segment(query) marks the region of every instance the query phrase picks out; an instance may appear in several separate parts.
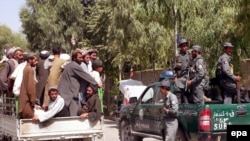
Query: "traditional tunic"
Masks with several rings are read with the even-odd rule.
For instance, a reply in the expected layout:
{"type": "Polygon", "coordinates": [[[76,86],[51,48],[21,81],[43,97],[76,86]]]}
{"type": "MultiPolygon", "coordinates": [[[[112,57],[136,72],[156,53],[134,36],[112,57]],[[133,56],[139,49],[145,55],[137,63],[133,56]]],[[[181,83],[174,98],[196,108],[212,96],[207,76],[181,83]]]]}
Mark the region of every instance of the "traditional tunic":
{"type": "Polygon", "coordinates": [[[62,110],[64,106],[64,102],[63,98],[59,95],[58,95],[55,101],[50,101],[49,106],[48,104],[48,109],[47,111],[41,110],[36,110],[35,108],[35,115],[37,115],[40,122],[43,122],[53,117],[62,110]]]}
{"type": "Polygon", "coordinates": [[[18,110],[19,114],[21,117],[22,118],[32,118],[34,115],[34,109],[33,109],[35,104],[36,98],[36,85],[34,73],[34,69],[29,65],[31,64],[27,64],[25,68],[24,67],[23,76],[23,80],[20,91],[20,94],[18,98],[19,103],[18,110]]]}
{"type": "Polygon", "coordinates": [[[100,73],[94,70],[91,72],[91,75],[97,83],[102,85],[102,79],[101,81],[100,73]]]}
{"type": "Polygon", "coordinates": [[[90,72],[88,68],[88,65],[82,62],[81,65],[81,66],[83,70],[84,71],[89,74],[90,74],[90,72]]]}
{"type": "Polygon", "coordinates": [[[46,86],[45,87],[44,100],[44,104],[46,105],[50,104],[49,103],[48,88],[53,87],[57,87],[59,83],[61,74],[62,72],[62,67],[61,67],[65,62],[65,61],[59,58],[55,58],[51,67],[50,70],[46,86]]]}
{"type": "Polygon", "coordinates": [[[77,114],[78,108],[81,106],[78,104],[80,88],[80,83],[90,83],[94,85],[98,85],[97,84],[93,78],[90,75],[83,71],[83,70],[79,64],[78,64],[74,61],[73,61],[68,64],[65,67],[60,80],[59,87],[58,86],[59,93],[63,98],[65,101],[66,106],[68,107],[70,112],[70,116],[76,116],[77,114]]]}
{"type": "Polygon", "coordinates": [[[45,64],[44,66],[45,60],[41,60],[37,63],[36,68],[36,74],[38,82],[36,85],[37,93],[37,97],[39,100],[43,100],[40,102],[43,103],[42,101],[43,101],[44,92],[46,83],[49,75],[49,70],[45,68],[45,64]]]}
{"type": "Polygon", "coordinates": [[[0,74],[0,79],[1,83],[0,87],[0,91],[5,92],[8,90],[8,81],[9,77],[13,72],[18,64],[16,60],[12,59],[11,59],[6,62],[5,63],[5,64],[0,74]]]}
{"type": "Polygon", "coordinates": [[[26,60],[25,62],[22,63],[18,65],[16,69],[14,71],[11,76],[12,77],[10,78],[15,80],[13,88],[13,93],[17,96],[21,95],[20,94],[20,90],[23,79],[23,71],[27,64],[26,60]]]}
{"type": "Polygon", "coordinates": [[[78,110],[78,111],[77,115],[80,116],[82,114],[87,112],[88,114],[88,119],[91,121],[95,121],[101,118],[101,103],[99,98],[97,94],[95,94],[87,98],[86,106],[88,107],[88,110],[86,111],[83,109],[82,108],[78,110]]]}

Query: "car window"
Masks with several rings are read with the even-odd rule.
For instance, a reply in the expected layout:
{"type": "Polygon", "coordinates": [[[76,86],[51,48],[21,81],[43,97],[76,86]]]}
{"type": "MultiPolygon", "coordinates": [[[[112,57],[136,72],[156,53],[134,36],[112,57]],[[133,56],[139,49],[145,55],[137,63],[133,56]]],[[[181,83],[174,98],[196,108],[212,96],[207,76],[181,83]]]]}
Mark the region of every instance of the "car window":
{"type": "Polygon", "coordinates": [[[141,99],[141,102],[144,103],[152,103],[154,98],[154,94],[155,92],[153,87],[151,87],[147,89],[145,93],[141,99]]]}
{"type": "Polygon", "coordinates": [[[156,95],[157,93],[156,98],[156,102],[154,103],[164,103],[163,99],[164,101],[164,96],[161,94],[159,86],[156,90],[156,95]]]}

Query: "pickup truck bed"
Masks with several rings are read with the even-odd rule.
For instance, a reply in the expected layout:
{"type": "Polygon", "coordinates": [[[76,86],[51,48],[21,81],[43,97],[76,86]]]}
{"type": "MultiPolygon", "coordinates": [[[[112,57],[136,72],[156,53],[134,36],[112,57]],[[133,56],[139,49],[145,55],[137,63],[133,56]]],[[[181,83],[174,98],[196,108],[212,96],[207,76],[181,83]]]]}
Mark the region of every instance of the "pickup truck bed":
{"type": "MultiPolygon", "coordinates": [[[[2,140],[14,141],[19,140],[17,141],[38,140],[54,140],[75,139],[79,139],[79,138],[90,141],[95,141],[96,138],[102,138],[104,141],[103,122],[100,120],[95,122],[91,122],[87,119],[81,119],[78,117],[59,117],[50,119],[42,123],[38,122],[35,122],[30,119],[19,119],[15,117],[15,114],[11,114],[7,115],[2,109],[6,109],[6,104],[0,102],[0,109],[1,107],[0,116],[0,131],[2,140]]],[[[14,110],[11,112],[15,112],[14,110]]]]}

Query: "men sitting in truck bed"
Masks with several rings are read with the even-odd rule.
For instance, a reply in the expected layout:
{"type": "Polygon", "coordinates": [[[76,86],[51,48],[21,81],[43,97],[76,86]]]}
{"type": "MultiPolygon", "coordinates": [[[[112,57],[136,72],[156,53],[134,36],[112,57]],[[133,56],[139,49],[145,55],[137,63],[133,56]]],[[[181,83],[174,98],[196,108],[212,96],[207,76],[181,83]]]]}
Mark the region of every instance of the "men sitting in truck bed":
{"type": "Polygon", "coordinates": [[[59,82],[58,89],[59,92],[61,97],[65,100],[65,104],[69,110],[70,114],[70,116],[77,116],[77,112],[78,110],[81,106],[79,103],[79,92],[81,83],[90,83],[94,85],[97,85],[97,83],[88,73],[84,72],[80,65],[82,63],[83,57],[82,59],[82,54],[80,50],[76,49],[72,54],[72,61],[65,66],[63,71],[59,82]]]}
{"type": "Polygon", "coordinates": [[[48,92],[50,100],[48,107],[48,110],[44,110],[40,107],[36,107],[35,109],[35,113],[33,118],[31,119],[34,121],[38,121],[43,122],[53,117],[58,117],[69,116],[69,112],[65,105],[64,99],[58,94],[58,89],[55,87],[51,87],[50,89],[49,87],[49,92],[48,92]]]}
{"type": "Polygon", "coordinates": [[[81,117],[79,118],[87,118],[91,121],[95,121],[101,118],[101,103],[97,93],[97,87],[91,84],[87,86],[87,101],[82,103],[82,108],[78,110],[78,111],[77,115],[81,117]]]}

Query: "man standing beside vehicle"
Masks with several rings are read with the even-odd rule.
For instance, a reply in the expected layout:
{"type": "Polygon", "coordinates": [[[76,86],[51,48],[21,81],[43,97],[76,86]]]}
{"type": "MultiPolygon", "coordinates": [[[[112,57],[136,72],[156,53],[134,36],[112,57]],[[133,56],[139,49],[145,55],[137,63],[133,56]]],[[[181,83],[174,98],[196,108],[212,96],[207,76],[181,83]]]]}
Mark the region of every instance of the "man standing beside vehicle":
{"type": "Polygon", "coordinates": [[[223,55],[219,57],[218,61],[217,70],[217,74],[219,78],[220,82],[220,86],[223,90],[224,98],[224,104],[231,104],[233,100],[233,98],[236,94],[237,93],[236,82],[239,82],[241,79],[241,77],[233,74],[233,66],[231,63],[231,57],[233,49],[233,45],[231,43],[227,42],[223,45],[224,54],[223,55]]]}
{"type": "Polygon", "coordinates": [[[193,60],[189,73],[189,79],[187,82],[187,87],[188,85],[191,89],[191,93],[192,97],[194,103],[204,104],[204,88],[205,82],[206,68],[204,59],[201,55],[201,47],[198,45],[194,45],[196,46],[192,46],[192,54],[193,60]]]}
{"type": "Polygon", "coordinates": [[[166,114],[166,116],[164,116],[165,128],[165,130],[163,136],[163,140],[166,141],[175,141],[176,133],[177,133],[178,125],[177,115],[179,107],[178,106],[178,101],[176,95],[173,94],[170,90],[170,88],[171,84],[169,80],[163,80],[160,85],[160,91],[164,98],[164,105],[163,110],[166,114]]]}

